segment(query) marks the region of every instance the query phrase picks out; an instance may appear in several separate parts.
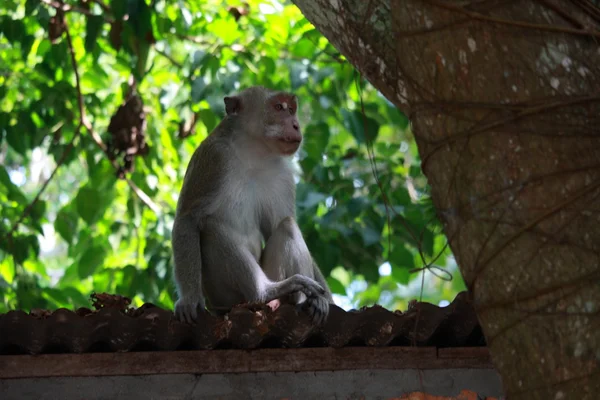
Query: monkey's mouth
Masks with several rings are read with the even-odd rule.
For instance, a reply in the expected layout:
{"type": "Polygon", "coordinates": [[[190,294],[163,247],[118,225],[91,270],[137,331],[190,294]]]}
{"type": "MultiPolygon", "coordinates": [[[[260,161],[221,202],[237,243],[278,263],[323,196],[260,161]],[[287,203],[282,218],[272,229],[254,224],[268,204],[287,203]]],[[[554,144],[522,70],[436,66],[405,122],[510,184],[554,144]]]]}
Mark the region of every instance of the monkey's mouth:
{"type": "Polygon", "coordinates": [[[278,141],[283,154],[287,155],[291,155],[295,153],[299,148],[301,143],[301,139],[286,139],[282,138],[278,140],[278,141]]]}

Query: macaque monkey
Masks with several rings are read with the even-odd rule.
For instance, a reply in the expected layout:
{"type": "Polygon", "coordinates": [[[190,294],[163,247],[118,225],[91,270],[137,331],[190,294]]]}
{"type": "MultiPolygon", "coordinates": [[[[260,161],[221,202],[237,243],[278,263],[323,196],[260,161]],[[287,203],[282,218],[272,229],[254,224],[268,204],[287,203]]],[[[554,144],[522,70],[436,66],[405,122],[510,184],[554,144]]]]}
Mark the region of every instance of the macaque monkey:
{"type": "Polygon", "coordinates": [[[317,324],[323,323],[327,317],[332,297],[325,279],[313,260],[295,220],[295,187],[290,158],[300,147],[302,136],[296,113],[298,104],[296,96],[285,92],[277,92],[261,87],[251,87],[234,96],[224,98],[226,116],[195,151],[188,166],[178,201],[172,235],[175,268],[174,275],[179,297],[175,305],[175,314],[178,319],[188,322],[193,322],[208,303],[208,309],[220,314],[243,302],[277,304],[282,301],[301,305],[317,324]]]}

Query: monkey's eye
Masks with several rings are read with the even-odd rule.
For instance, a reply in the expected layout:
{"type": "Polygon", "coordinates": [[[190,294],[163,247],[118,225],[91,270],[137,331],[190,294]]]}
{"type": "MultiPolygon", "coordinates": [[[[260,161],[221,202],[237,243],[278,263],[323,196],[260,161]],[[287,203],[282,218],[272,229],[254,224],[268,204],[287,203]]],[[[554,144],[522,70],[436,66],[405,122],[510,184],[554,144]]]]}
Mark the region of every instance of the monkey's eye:
{"type": "Polygon", "coordinates": [[[293,114],[295,113],[295,109],[291,107],[289,109],[290,114],[294,115],[293,114]]]}
{"type": "Polygon", "coordinates": [[[276,103],[275,108],[277,111],[281,111],[283,108],[282,104],[277,104],[276,103]]]}

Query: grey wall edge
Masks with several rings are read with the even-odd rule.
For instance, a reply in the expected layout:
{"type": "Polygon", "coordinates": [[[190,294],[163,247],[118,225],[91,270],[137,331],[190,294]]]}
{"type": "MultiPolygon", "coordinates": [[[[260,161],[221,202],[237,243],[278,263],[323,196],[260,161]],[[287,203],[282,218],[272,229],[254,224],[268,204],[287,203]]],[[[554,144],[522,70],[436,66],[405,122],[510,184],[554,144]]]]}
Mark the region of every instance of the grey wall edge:
{"type": "Polygon", "coordinates": [[[21,378],[0,380],[0,392],[3,400],[40,399],[61,399],[65,400],[94,399],[167,399],[172,400],[196,398],[211,399],[365,399],[397,397],[407,393],[418,391],[437,396],[456,396],[464,389],[476,392],[481,399],[487,396],[502,397],[502,387],[499,375],[492,369],[474,369],[462,368],[426,370],[421,369],[332,371],[310,372],[276,372],[209,374],[168,374],[133,376],[21,378]]]}

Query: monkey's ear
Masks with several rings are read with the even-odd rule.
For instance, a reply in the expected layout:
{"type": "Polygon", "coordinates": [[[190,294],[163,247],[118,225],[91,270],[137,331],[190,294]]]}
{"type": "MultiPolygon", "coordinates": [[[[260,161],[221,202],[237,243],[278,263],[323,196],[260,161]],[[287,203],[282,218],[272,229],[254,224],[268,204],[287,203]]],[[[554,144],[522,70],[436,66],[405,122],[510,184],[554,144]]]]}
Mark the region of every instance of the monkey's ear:
{"type": "Polygon", "coordinates": [[[230,97],[228,96],[224,98],[225,107],[227,116],[228,115],[237,114],[241,109],[242,105],[241,98],[237,96],[232,96],[230,97]]]}

